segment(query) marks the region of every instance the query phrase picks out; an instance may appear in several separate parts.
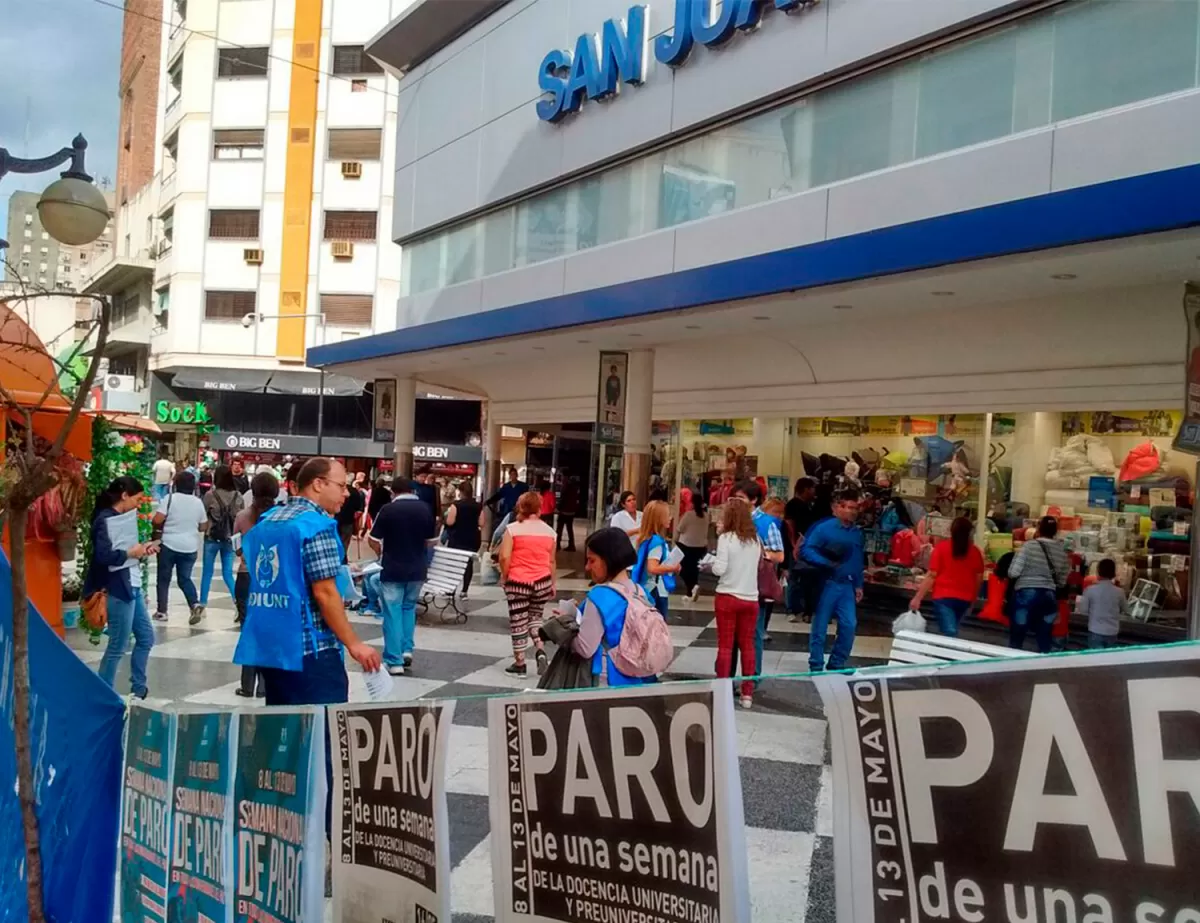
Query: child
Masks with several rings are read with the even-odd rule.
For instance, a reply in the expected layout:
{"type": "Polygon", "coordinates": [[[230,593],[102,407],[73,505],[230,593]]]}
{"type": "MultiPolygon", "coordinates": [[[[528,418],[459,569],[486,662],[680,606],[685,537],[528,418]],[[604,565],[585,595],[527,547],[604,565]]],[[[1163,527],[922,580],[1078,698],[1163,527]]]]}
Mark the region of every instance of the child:
{"type": "Polygon", "coordinates": [[[1093,649],[1115,647],[1117,643],[1120,617],[1128,612],[1124,592],[1113,582],[1116,575],[1116,565],[1112,559],[1104,558],[1098,565],[1098,581],[1084,591],[1077,601],[1077,612],[1088,616],[1088,648],[1093,649]]]}

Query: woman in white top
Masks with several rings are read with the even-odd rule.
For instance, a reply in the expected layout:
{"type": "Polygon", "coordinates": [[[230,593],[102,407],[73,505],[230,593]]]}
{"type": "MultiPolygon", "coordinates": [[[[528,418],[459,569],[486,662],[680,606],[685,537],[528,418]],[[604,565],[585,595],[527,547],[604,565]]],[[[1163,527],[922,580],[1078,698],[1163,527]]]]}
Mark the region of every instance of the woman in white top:
{"type": "Polygon", "coordinates": [[[152,521],[153,528],[161,529],[161,547],[157,569],[157,608],[152,618],[162,621],[167,619],[170,584],[173,570],[190,610],[190,624],[198,622],[198,593],[192,577],[202,537],[208,526],[208,517],[202,500],[195,496],[196,477],[185,470],[174,478],[174,492],[160,501],[152,521]]]}
{"type": "Polygon", "coordinates": [[[717,678],[727,678],[733,675],[733,646],[736,638],[742,661],[741,706],[750,709],[754,683],[746,678],[755,675],[755,637],[759,613],[758,590],[758,571],[762,550],[749,503],[732,500],[725,503],[712,573],[718,577],[714,606],[717,624],[717,678]]]}
{"type": "Polygon", "coordinates": [[[638,537],[642,521],[642,513],[637,510],[637,499],[633,492],[624,490],[618,501],[618,511],[611,517],[610,526],[622,530],[630,537],[631,544],[636,550],[638,543],[638,537]]]}

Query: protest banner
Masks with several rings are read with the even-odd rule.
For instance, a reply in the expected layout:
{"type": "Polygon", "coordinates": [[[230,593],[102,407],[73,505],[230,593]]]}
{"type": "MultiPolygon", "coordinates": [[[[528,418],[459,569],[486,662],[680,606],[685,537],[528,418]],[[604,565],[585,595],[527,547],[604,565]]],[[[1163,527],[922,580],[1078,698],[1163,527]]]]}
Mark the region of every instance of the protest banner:
{"type": "Polygon", "coordinates": [[[450,870],[445,778],[445,763],[454,703],[423,702],[419,704],[331,707],[329,717],[334,779],[333,828],[333,923],[379,923],[385,919],[418,923],[450,923],[449,884],[450,870]]]}
{"type": "Polygon", "coordinates": [[[229,884],[232,880],[232,853],[226,844],[232,842],[233,714],[229,712],[197,712],[178,713],[174,750],[173,771],[170,879],[167,908],[167,923],[193,923],[204,920],[224,922],[230,918],[229,884]]]}
{"type": "Polygon", "coordinates": [[[236,745],[234,843],[235,923],[297,923],[322,919],[324,899],[326,782],[323,708],[296,708],[239,713],[236,745]]]}
{"type": "Polygon", "coordinates": [[[122,808],[120,886],[120,918],[123,923],[145,923],[149,921],[165,921],[168,881],[169,836],[171,817],[171,804],[169,794],[176,719],[175,714],[134,703],[129,711],[122,779],[122,808]]]}
{"type": "Polygon", "coordinates": [[[489,776],[496,923],[542,923],[616,919],[652,923],[701,923],[705,921],[748,921],[750,914],[741,788],[737,762],[731,698],[726,683],[672,688],[654,685],[619,692],[609,689],[493,699],[489,702],[489,776]]]}
{"type": "Polygon", "coordinates": [[[1200,852],[1200,644],[1150,649],[817,677],[832,732],[836,898],[838,923],[981,923],[1182,923],[1200,920],[1200,893],[1194,863],[1200,852]]]}

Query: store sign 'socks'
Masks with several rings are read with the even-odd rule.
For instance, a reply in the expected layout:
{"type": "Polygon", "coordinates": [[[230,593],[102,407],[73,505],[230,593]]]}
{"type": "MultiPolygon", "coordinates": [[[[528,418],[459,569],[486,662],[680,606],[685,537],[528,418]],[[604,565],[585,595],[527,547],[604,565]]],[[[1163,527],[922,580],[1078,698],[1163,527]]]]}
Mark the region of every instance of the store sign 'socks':
{"type": "Polygon", "coordinates": [[[554,694],[489,701],[490,799],[497,923],[542,923],[608,919],[749,920],[740,781],[734,743],[732,705],[725,686],[698,689],[554,694]]]}
{"type": "Polygon", "coordinates": [[[838,923],[899,923],[903,921],[1141,923],[1200,921],[1200,893],[1196,886],[1194,857],[1200,854],[1200,649],[1180,647],[947,667],[930,676],[924,669],[867,676],[827,675],[817,679],[833,736],[834,842],[838,923]]]}
{"type": "MultiPolygon", "coordinates": [[[[648,38],[651,34],[648,7],[637,5],[630,7],[625,18],[606,20],[598,34],[585,33],[577,39],[574,50],[556,49],[548,53],[539,65],[539,87],[546,95],[536,105],[537,116],[544,121],[554,122],[580,109],[585,99],[600,100],[616,95],[621,82],[639,86],[646,79],[648,38]]],[[[672,33],[658,36],[654,44],[654,56],[659,62],[674,67],[684,64],[696,43],[713,48],[725,44],[738,32],[750,32],[758,27],[767,7],[789,13],[813,5],[818,0],[724,0],[714,14],[714,0],[676,0],[672,33]]]]}

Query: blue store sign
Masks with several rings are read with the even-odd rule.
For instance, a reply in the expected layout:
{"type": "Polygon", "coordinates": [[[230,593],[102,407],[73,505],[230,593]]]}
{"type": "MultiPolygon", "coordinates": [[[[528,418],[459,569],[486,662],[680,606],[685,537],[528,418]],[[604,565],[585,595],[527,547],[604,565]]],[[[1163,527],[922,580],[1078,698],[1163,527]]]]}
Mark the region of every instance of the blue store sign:
{"type": "MultiPolygon", "coordinates": [[[[600,100],[617,94],[621,82],[639,86],[645,79],[647,62],[646,47],[649,33],[648,10],[645,6],[632,6],[624,19],[610,19],[604,23],[599,33],[580,35],[573,50],[553,50],[546,55],[539,68],[539,86],[546,95],[535,104],[539,119],[555,122],[581,107],[585,99],[600,100]]],[[[721,46],[739,31],[748,32],[758,27],[767,6],[787,13],[815,4],[819,0],[724,0],[715,16],[713,12],[714,0],[676,0],[673,31],[657,37],[654,47],[655,59],[674,68],[684,64],[696,43],[711,47],[721,46]]]]}

